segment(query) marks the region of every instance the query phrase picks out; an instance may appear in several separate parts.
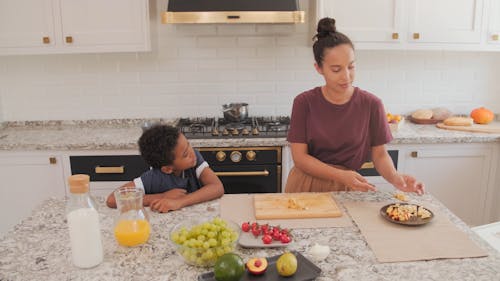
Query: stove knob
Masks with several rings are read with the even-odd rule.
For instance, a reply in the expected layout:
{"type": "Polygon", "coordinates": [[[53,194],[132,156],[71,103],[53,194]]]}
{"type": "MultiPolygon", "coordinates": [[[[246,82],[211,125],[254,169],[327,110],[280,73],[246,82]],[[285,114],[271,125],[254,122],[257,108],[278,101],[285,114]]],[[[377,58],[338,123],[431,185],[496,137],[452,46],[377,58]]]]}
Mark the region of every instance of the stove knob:
{"type": "Polygon", "coordinates": [[[223,132],[221,133],[225,136],[226,136],[230,133],[227,131],[228,130],[224,128],[223,132]]]}
{"type": "Polygon", "coordinates": [[[236,128],[232,130],[231,134],[237,136],[235,135],[239,135],[239,133],[238,128],[237,130],[236,128]]]}
{"type": "Polygon", "coordinates": [[[259,135],[260,132],[259,131],[257,127],[256,127],[252,129],[252,134],[255,135],[259,135]]]}
{"type": "Polygon", "coordinates": [[[232,153],[231,151],[230,157],[231,161],[236,163],[241,161],[242,157],[242,153],[238,151],[233,151],[232,153]]]}
{"type": "Polygon", "coordinates": [[[251,150],[247,152],[246,155],[247,160],[252,161],[254,161],[256,158],[256,152],[252,150],[251,150]]]}
{"type": "Polygon", "coordinates": [[[249,130],[246,128],[245,127],[242,131],[242,135],[249,135],[249,130]]]}
{"type": "Polygon", "coordinates": [[[216,128],[212,130],[212,135],[214,136],[218,136],[219,134],[219,132],[216,128]]]}
{"type": "Polygon", "coordinates": [[[222,151],[218,151],[216,154],[216,159],[220,162],[224,161],[226,158],[226,153],[222,151]]]}

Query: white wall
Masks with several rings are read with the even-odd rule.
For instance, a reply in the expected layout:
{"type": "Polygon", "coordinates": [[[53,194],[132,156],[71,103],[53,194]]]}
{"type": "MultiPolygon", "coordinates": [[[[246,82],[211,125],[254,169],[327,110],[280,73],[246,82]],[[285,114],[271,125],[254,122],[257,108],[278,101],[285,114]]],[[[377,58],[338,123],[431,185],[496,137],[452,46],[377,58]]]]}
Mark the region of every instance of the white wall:
{"type": "MultiPolygon", "coordinates": [[[[222,116],[220,109],[222,103],[242,101],[250,103],[250,115],[289,115],[293,97],[305,90],[322,83],[322,77],[314,72],[310,39],[309,24],[282,24],[161,25],[156,11],[154,20],[153,51],[149,53],[134,53],[16,56],[0,57],[0,118],[6,121],[21,120],[133,118],[197,116],[222,116]]],[[[355,84],[380,96],[384,101],[388,110],[394,113],[407,113],[419,107],[445,106],[458,113],[468,113],[474,106],[485,105],[500,113],[500,87],[498,81],[500,66],[500,53],[451,52],[431,51],[362,51],[357,53],[357,79],[355,84]]],[[[306,6],[307,0],[301,0],[302,8],[306,6]]],[[[158,10],[162,9],[165,3],[158,3],[158,10]]]]}

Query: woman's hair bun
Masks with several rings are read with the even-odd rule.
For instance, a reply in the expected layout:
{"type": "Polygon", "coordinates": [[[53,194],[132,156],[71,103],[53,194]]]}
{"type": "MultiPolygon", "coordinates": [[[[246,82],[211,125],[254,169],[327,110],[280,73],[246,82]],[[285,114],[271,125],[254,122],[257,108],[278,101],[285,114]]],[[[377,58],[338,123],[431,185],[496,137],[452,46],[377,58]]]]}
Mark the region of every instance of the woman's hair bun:
{"type": "Polygon", "coordinates": [[[336,32],[335,19],[326,17],[321,19],[318,23],[317,28],[317,32],[316,37],[319,39],[329,36],[336,32]]]}

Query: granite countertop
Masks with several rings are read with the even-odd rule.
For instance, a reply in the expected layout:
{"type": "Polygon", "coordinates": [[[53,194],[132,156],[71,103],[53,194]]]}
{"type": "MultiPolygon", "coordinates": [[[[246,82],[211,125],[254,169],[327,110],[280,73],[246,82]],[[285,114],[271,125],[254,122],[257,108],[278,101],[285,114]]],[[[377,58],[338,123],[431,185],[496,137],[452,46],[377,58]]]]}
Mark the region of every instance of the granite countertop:
{"type": "MultiPolygon", "coordinates": [[[[137,149],[137,141],[142,132],[140,125],[147,119],[115,119],[113,120],[64,121],[16,122],[5,122],[0,128],[0,150],[52,150],[56,151],[67,150],[108,150],[137,149]]],[[[500,142],[500,134],[472,133],[439,129],[432,125],[417,125],[406,121],[394,134],[394,139],[391,144],[463,143],[477,143],[500,142]]],[[[262,146],[284,146],[288,144],[285,138],[226,138],[222,139],[190,139],[191,144],[196,147],[262,146]]],[[[155,119],[152,121],[175,125],[178,119],[155,119]]]]}
{"type": "MultiPolygon", "coordinates": [[[[69,237],[65,217],[65,200],[51,198],[36,208],[31,215],[16,226],[4,237],[0,239],[0,280],[6,281],[15,280],[188,280],[197,280],[197,276],[210,270],[185,264],[169,241],[169,233],[175,224],[190,218],[210,218],[219,215],[219,199],[184,208],[178,211],[162,214],[149,212],[152,229],[150,240],[144,245],[133,248],[119,247],[114,239],[112,227],[117,211],[104,206],[104,198],[97,198],[99,209],[104,249],[104,261],[96,267],[89,269],[78,269],[72,265],[69,243],[69,237]]],[[[411,262],[379,263],[355,223],[347,227],[342,227],[315,229],[293,229],[295,243],[288,245],[288,250],[297,250],[310,259],[307,250],[315,243],[330,245],[331,252],[326,260],[314,263],[323,270],[318,280],[449,280],[497,280],[500,275],[500,253],[493,249],[431,195],[418,196],[418,202],[431,204],[444,214],[461,230],[468,234],[471,239],[488,252],[488,256],[480,258],[445,259],[411,262]]],[[[371,201],[380,202],[390,200],[393,194],[382,192],[337,192],[333,194],[340,204],[347,201],[371,201]]],[[[272,256],[281,254],[283,250],[279,248],[242,248],[238,246],[235,251],[245,260],[257,256],[272,256]]],[[[409,195],[411,200],[416,199],[416,195],[409,195]]]]}

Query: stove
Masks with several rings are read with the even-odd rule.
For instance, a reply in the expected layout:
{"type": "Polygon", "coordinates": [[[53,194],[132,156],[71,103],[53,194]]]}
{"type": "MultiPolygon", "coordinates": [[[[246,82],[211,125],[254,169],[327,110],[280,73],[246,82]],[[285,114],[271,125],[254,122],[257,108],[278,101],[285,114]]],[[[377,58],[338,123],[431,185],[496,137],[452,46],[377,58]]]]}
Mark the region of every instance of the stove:
{"type": "Polygon", "coordinates": [[[274,116],[270,117],[251,117],[237,123],[228,121],[223,118],[181,118],[178,123],[178,127],[185,136],[189,139],[203,139],[208,138],[212,139],[237,138],[277,138],[286,137],[288,132],[290,121],[290,117],[280,116],[274,116]]]}

